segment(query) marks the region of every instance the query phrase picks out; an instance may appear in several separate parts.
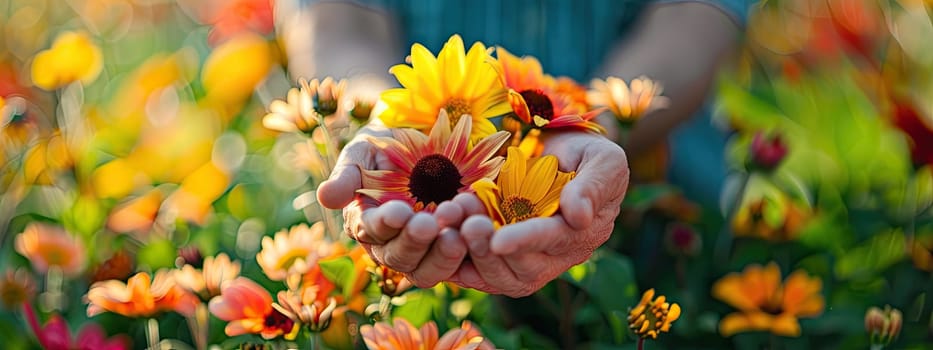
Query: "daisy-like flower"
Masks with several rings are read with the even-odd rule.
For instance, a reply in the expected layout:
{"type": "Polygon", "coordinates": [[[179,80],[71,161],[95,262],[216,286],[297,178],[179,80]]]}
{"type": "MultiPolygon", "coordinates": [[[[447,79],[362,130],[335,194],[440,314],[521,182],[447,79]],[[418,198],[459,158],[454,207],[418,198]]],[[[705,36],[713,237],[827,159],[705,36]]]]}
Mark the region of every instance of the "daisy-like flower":
{"type": "Polygon", "coordinates": [[[185,289],[198,295],[204,300],[209,300],[221,294],[222,287],[224,283],[234,280],[240,275],[241,266],[238,261],[232,261],[227,254],[221,253],[213,257],[207,257],[203,263],[202,269],[197,269],[191,265],[185,265],[180,269],[175,271],[175,279],[178,285],[185,289]]]}
{"type": "Polygon", "coordinates": [[[497,51],[497,58],[493,65],[500,71],[500,76],[504,85],[508,88],[508,101],[518,119],[524,124],[536,128],[544,128],[548,129],[567,128],[589,130],[602,133],[604,129],[598,124],[592,121],[602,110],[587,111],[587,105],[575,102],[574,96],[563,94],[557,92],[557,81],[553,78],[544,74],[539,61],[533,57],[526,57],[520,58],[499,47],[497,51]]]}
{"type": "Polygon", "coordinates": [[[403,88],[387,89],[380,97],[387,107],[379,116],[386,126],[394,128],[404,127],[426,130],[435,125],[440,111],[445,109],[452,121],[451,125],[457,125],[461,117],[466,116],[474,120],[471,138],[475,140],[496,133],[496,126],[487,119],[511,112],[506,97],[506,91],[498,77],[497,73],[488,62],[489,55],[484,45],[478,41],[465,54],[464,43],[459,35],[453,35],[435,57],[430,51],[420,44],[413,44],[411,51],[411,65],[401,64],[391,67],[390,72],[395,75],[403,88]]]}
{"type": "Polygon", "coordinates": [[[780,270],[777,264],[772,262],[766,266],[750,265],[741,273],[732,273],[717,281],[714,285],[712,291],[713,296],[740,310],[726,316],[720,321],[719,328],[721,335],[727,336],[746,331],[767,331],[777,335],[796,337],[802,332],[797,318],[817,316],[823,312],[824,300],[821,294],[821,279],[809,277],[806,272],[799,270],[791,274],[782,285],[780,270]]]}
{"type": "Polygon", "coordinates": [[[506,160],[495,183],[488,179],[483,179],[474,183],[472,187],[484,205],[488,214],[497,228],[506,225],[536,217],[548,217],[554,214],[559,206],[560,195],[564,185],[574,176],[574,172],[566,173],[558,170],[558,159],[552,155],[529,159],[518,147],[509,147],[506,160]]]}
{"type": "Polygon", "coordinates": [[[508,132],[500,131],[482,139],[471,150],[471,118],[461,118],[451,131],[446,111],[442,110],[428,137],[415,129],[393,129],[393,138],[370,138],[370,142],[386,154],[389,159],[399,169],[395,170],[362,170],[362,180],[363,188],[357,192],[373,198],[380,204],[392,200],[402,200],[413,206],[416,211],[423,210],[433,212],[437,205],[452,198],[458,193],[471,191],[470,185],[484,178],[495,178],[504,160],[500,156],[493,157],[509,137],[508,132]]]}
{"type": "Polygon", "coordinates": [[[0,282],[0,301],[7,309],[12,309],[28,301],[35,294],[35,283],[27,270],[23,268],[7,270],[0,282]]]}
{"type": "Polygon", "coordinates": [[[272,307],[272,298],[269,292],[251,280],[240,277],[225,285],[220,296],[211,300],[209,304],[209,311],[219,318],[228,322],[225,328],[226,336],[236,336],[246,334],[259,334],[265,339],[272,339],[282,335],[287,339],[293,339],[297,335],[298,327],[294,321],[272,307]]]}
{"type": "Polygon", "coordinates": [[[337,303],[336,299],[332,297],[320,296],[316,293],[301,291],[280,291],[277,296],[278,303],[272,304],[274,308],[294,321],[306,325],[312,332],[319,332],[327,329],[330,324],[331,317],[334,311],[337,307],[337,303]]]}
{"type": "Polygon", "coordinates": [[[103,67],[103,60],[101,50],[85,34],[76,32],[64,32],[57,37],[49,49],[38,53],[33,60],[31,70],[32,80],[37,86],[46,90],[53,90],[79,80],[86,85],[96,79],[103,67]]]}
{"type": "Polygon", "coordinates": [[[651,111],[667,107],[671,101],[666,97],[661,96],[663,89],[660,83],[642,76],[632,80],[630,84],[617,77],[609,77],[605,80],[595,79],[591,81],[592,90],[587,94],[587,100],[591,105],[608,107],[617,119],[624,123],[632,123],[651,111]]]}
{"type": "Polygon", "coordinates": [[[419,329],[407,321],[397,317],[391,325],[385,322],[380,322],[373,325],[363,325],[360,330],[367,348],[371,350],[453,350],[480,349],[494,349],[494,345],[484,338],[479,330],[470,321],[464,321],[460,328],[452,329],[439,339],[439,334],[436,324],[432,321],[425,324],[419,329]]]}
{"type": "Polygon", "coordinates": [[[672,323],[678,319],[681,313],[679,305],[675,303],[667,303],[664,295],[659,295],[656,299],[654,289],[650,289],[644,292],[639,304],[629,311],[628,320],[630,329],[637,335],[643,339],[649,338],[656,339],[659,333],[669,331],[672,323]]]}
{"type": "Polygon", "coordinates": [[[339,100],[347,84],[346,79],[335,82],[332,78],[328,77],[321,81],[315,79],[309,82],[304,79],[299,79],[299,87],[290,89],[285,100],[274,100],[269,106],[269,113],[263,119],[263,126],[269,129],[284,132],[295,132],[310,133],[319,126],[322,118],[336,113],[339,107],[339,100]]]}
{"type": "Polygon", "coordinates": [[[155,276],[151,281],[149,273],[143,272],[137,273],[125,283],[115,280],[109,280],[92,284],[86,297],[88,302],[87,315],[91,317],[104,312],[111,312],[130,317],[152,317],[162,312],[174,311],[189,317],[193,315],[197,306],[200,302],[196,297],[176,284],[171,272],[164,269],[156,272],[155,276]]]}
{"type": "Polygon", "coordinates": [[[333,245],[325,240],[324,233],[324,226],[323,222],[318,222],[309,227],[305,223],[286,230],[279,231],[272,237],[264,237],[261,243],[262,249],[256,256],[257,261],[263,271],[271,280],[280,281],[286,280],[289,275],[306,273],[315,266],[320,258],[330,256],[334,249],[333,245]]]}
{"type": "Polygon", "coordinates": [[[83,243],[60,227],[41,223],[30,223],[21,234],[16,237],[14,242],[16,251],[28,259],[36,271],[43,274],[47,273],[50,267],[56,266],[67,276],[74,276],[83,271],[86,257],[83,243]]]}

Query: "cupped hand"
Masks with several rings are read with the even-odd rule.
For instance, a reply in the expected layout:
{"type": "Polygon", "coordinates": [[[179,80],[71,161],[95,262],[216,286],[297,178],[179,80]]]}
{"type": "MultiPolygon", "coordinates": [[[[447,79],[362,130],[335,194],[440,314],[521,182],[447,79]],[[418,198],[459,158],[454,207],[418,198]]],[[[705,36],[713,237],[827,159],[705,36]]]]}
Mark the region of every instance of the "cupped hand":
{"type": "Polygon", "coordinates": [[[415,212],[410,205],[401,201],[390,201],[378,206],[371,198],[356,193],[362,186],[361,169],[376,170],[390,170],[395,168],[387,157],[368,141],[365,136],[390,136],[391,132],[383,126],[374,125],[365,127],[343,150],[329,179],[319,186],[317,194],[319,203],[328,208],[343,209],[345,233],[360,243],[377,263],[406,274],[411,282],[420,287],[429,287],[450,277],[459,267],[467,252],[467,247],[455,229],[441,229],[433,215],[415,212]]]}
{"type": "Polygon", "coordinates": [[[544,154],[552,154],[558,157],[560,171],[576,171],[576,177],[565,186],[561,194],[559,214],[545,218],[536,218],[501,227],[497,232],[478,198],[471,194],[459,194],[449,205],[438,208],[434,215],[441,226],[460,227],[460,233],[468,247],[470,259],[462,264],[450,280],[463,286],[491,293],[518,297],[530,295],[571,267],[584,261],[609,238],[628,186],[629,172],[625,153],[618,145],[599,135],[580,132],[566,132],[548,136],[544,141],[544,154]]]}

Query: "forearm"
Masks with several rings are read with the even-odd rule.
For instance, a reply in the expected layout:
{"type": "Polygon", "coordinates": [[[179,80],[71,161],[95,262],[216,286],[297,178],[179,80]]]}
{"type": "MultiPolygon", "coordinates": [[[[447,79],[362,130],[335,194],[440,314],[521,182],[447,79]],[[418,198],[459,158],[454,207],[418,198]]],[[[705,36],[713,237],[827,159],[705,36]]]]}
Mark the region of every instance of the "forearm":
{"type": "Polygon", "coordinates": [[[662,83],[664,87],[664,95],[670,98],[672,104],[667,108],[650,113],[637,123],[630,134],[625,149],[631,155],[636,155],[648,150],[667,137],[670,131],[681,122],[689,118],[702,104],[706,97],[719,65],[725,55],[735,48],[737,41],[738,27],[727,14],[711,5],[697,2],[676,3],[652,5],[640,21],[632,34],[616,44],[609,54],[601,72],[601,76],[617,76],[627,81],[640,75],[645,75],[662,83]]]}

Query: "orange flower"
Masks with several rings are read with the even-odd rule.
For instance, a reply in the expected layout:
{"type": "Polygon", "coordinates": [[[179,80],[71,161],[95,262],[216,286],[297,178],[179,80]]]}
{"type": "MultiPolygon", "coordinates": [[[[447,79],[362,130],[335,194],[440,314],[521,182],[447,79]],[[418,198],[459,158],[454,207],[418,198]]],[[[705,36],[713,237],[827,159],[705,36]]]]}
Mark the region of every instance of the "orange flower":
{"type": "Polygon", "coordinates": [[[204,300],[209,300],[216,296],[220,295],[224,283],[231,281],[238,277],[240,273],[241,267],[239,261],[232,261],[226,253],[221,253],[213,257],[208,257],[204,260],[202,269],[197,269],[190,265],[185,265],[179,270],[175,270],[175,279],[179,286],[187,290],[197,294],[204,300]]]}
{"type": "Polygon", "coordinates": [[[544,74],[539,61],[532,57],[519,58],[500,47],[497,50],[497,59],[494,65],[499,71],[504,85],[509,88],[508,99],[516,116],[526,125],[536,128],[554,129],[561,128],[584,129],[602,133],[606,131],[598,124],[592,121],[602,110],[587,111],[587,105],[575,102],[575,93],[570,95],[559,93],[557,89],[557,82],[554,78],[544,74]]]}
{"type": "Polygon", "coordinates": [[[924,236],[917,236],[907,242],[907,247],[908,253],[911,257],[914,264],[917,268],[926,271],[933,272],[933,235],[926,235],[924,236]]]}
{"type": "Polygon", "coordinates": [[[177,285],[169,271],[164,269],[158,271],[151,281],[149,273],[143,272],[137,273],[125,283],[115,280],[111,280],[93,283],[87,295],[88,305],[87,313],[89,317],[105,312],[111,312],[130,317],[152,317],[161,312],[174,311],[185,316],[193,316],[199,302],[197,298],[177,285]]]}
{"type": "Polygon", "coordinates": [[[263,288],[251,280],[240,277],[225,285],[220,296],[211,300],[209,304],[209,311],[222,320],[229,322],[225,328],[226,335],[233,336],[248,334],[259,334],[265,339],[270,339],[285,335],[285,339],[293,339],[297,334],[298,328],[296,323],[285,315],[273,308],[271,295],[263,288]]]}
{"type": "Polygon", "coordinates": [[[425,210],[431,212],[441,203],[451,199],[460,192],[471,192],[470,185],[483,178],[491,179],[495,177],[504,161],[503,157],[493,157],[509,136],[507,132],[501,131],[482,139],[473,147],[470,141],[472,122],[470,118],[460,118],[455,127],[451,130],[447,113],[442,109],[428,137],[415,129],[393,129],[393,137],[370,138],[371,142],[386,155],[399,170],[363,170],[362,177],[363,188],[356,192],[374,198],[379,204],[392,200],[401,200],[407,202],[417,211],[425,210]]]}
{"type": "Polygon", "coordinates": [[[82,272],[85,264],[85,250],[82,242],[66,232],[63,228],[41,223],[30,223],[21,234],[17,236],[14,243],[16,251],[27,258],[31,263],[35,270],[41,273],[47,273],[50,267],[54,266],[61,269],[66,276],[74,276],[82,272]]]}
{"type": "Polygon", "coordinates": [[[778,265],[772,262],[763,268],[759,265],[749,265],[741,274],[732,273],[717,281],[714,285],[712,291],[713,296],[740,310],[728,315],[721,320],[719,326],[721,335],[727,336],[746,331],[768,331],[774,334],[795,337],[800,335],[801,331],[797,318],[804,317],[812,317],[821,314],[824,308],[824,298],[820,295],[821,287],[821,279],[811,278],[802,270],[795,271],[782,284],[778,265]]]}
{"type": "Polygon", "coordinates": [[[306,273],[317,264],[318,259],[330,256],[335,249],[333,245],[325,240],[324,233],[324,226],[323,222],[318,222],[309,227],[305,223],[286,230],[279,231],[272,237],[264,237],[261,243],[263,248],[256,256],[257,261],[265,274],[272,280],[283,281],[290,275],[306,273]]]}
{"type": "Polygon", "coordinates": [[[18,268],[14,270],[12,269],[7,270],[4,276],[0,281],[0,302],[6,307],[10,309],[15,308],[28,301],[35,294],[35,283],[27,270],[23,268],[18,268]]]}
{"type": "Polygon", "coordinates": [[[419,329],[404,319],[397,318],[392,325],[382,322],[371,325],[364,325],[360,328],[360,332],[363,336],[366,346],[371,350],[438,350],[471,349],[495,349],[493,345],[485,339],[476,327],[468,321],[464,321],[460,328],[450,330],[439,340],[437,326],[433,321],[425,324],[419,329]]]}

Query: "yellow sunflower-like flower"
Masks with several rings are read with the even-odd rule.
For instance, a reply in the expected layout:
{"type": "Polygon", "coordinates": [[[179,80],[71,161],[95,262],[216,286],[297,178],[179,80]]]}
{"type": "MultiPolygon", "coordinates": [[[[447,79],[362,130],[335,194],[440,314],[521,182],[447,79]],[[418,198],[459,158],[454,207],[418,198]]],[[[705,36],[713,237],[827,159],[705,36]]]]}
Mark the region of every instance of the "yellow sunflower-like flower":
{"type": "Polygon", "coordinates": [[[509,137],[508,132],[500,131],[484,138],[471,148],[470,141],[472,118],[461,118],[452,131],[446,110],[441,110],[429,136],[412,129],[393,129],[393,138],[369,138],[370,142],[382,151],[398,170],[362,170],[362,180],[363,188],[356,192],[374,198],[379,204],[392,200],[402,200],[413,206],[416,211],[433,211],[438,204],[451,199],[458,193],[471,191],[470,184],[485,178],[495,178],[504,160],[501,156],[494,156],[509,137]]]}
{"type": "Polygon", "coordinates": [[[633,79],[630,84],[617,77],[609,77],[605,80],[595,79],[591,82],[592,89],[587,96],[589,103],[595,106],[607,106],[617,119],[624,123],[630,123],[636,121],[644,115],[654,110],[667,107],[671,101],[666,97],[661,96],[663,89],[660,83],[644,77],[633,79]]]}
{"type": "Polygon", "coordinates": [[[794,271],[782,284],[780,270],[777,264],[771,263],[766,266],[750,265],[740,274],[732,273],[717,281],[713,286],[712,293],[714,297],[736,307],[740,311],[725,316],[719,323],[720,332],[724,337],[747,331],[768,331],[772,334],[795,337],[802,332],[797,318],[817,316],[823,312],[824,300],[820,293],[821,289],[821,279],[811,278],[802,270],[794,271]]]}
{"type": "Polygon", "coordinates": [[[430,51],[420,44],[413,44],[411,51],[411,65],[401,64],[391,67],[390,72],[395,75],[402,87],[385,91],[381,97],[387,108],[378,116],[388,127],[407,127],[422,130],[429,130],[435,123],[440,110],[446,110],[452,122],[451,125],[457,125],[460,118],[468,115],[474,120],[471,138],[475,140],[496,133],[496,127],[488,118],[499,116],[511,111],[506,96],[506,90],[502,85],[495,70],[486,60],[489,56],[484,45],[478,41],[465,54],[464,43],[459,35],[453,35],[435,57],[430,51]]]}
{"type": "Polygon", "coordinates": [[[518,147],[509,147],[507,157],[496,182],[486,179],[478,181],[471,186],[483,203],[496,228],[521,221],[536,217],[547,217],[553,215],[557,210],[559,206],[560,195],[564,185],[572,179],[574,172],[565,173],[558,170],[558,159],[552,155],[529,159],[518,147]]]}
{"type": "Polygon", "coordinates": [[[639,304],[630,310],[628,318],[629,326],[635,334],[644,339],[650,337],[656,340],[659,333],[669,331],[672,323],[678,319],[681,313],[679,305],[675,303],[667,303],[665,295],[659,295],[656,299],[654,298],[655,292],[653,288],[645,291],[639,304]]]}
{"type": "Polygon", "coordinates": [[[73,32],[64,32],[57,37],[50,49],[38,53],[33,60],[31,68],[32,81],[39,87],[48,90],[53,90],[79,80],[85,84],[93,82],[101,71],[103,66],[101,50],[83,33],[73,32]]]}

